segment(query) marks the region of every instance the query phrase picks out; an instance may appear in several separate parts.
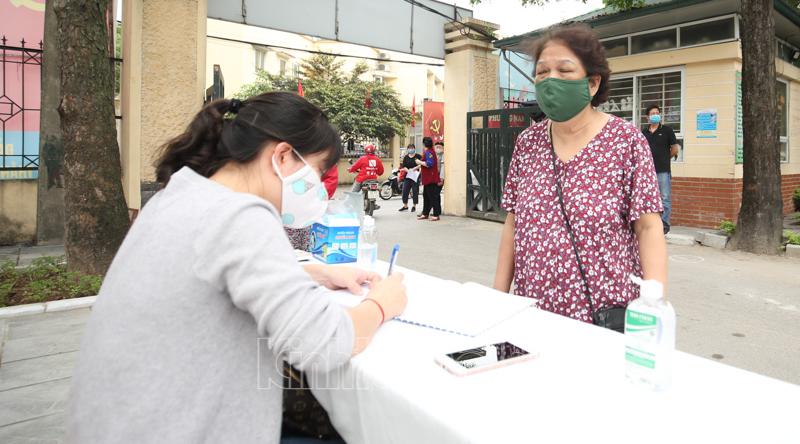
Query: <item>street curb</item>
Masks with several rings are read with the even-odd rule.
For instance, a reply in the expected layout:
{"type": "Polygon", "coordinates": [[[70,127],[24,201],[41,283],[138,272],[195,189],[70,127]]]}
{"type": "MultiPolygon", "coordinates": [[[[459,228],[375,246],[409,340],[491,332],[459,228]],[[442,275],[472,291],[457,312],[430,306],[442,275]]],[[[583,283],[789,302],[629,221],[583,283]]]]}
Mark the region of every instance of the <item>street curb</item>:
{"type": "Polygon", "coordinates": [[[668,233],[665,237],[666,244],[677,245],[693,246],[697,243],[693,236],[676,234],[668,233]]]}
{"type": "Polygon", "coordinates": [[[794,259],[800,259],[800,245],[788,244],[786,246],[786,257],[794,259]]]}
{"type": "Polygon", "coordinates": [[[38,303],[9,307],[0,308],[0,319],[22,316],[53,312],[65,311],[70,310],[84,308],[93,306],[98,296],[89,296],[64,300],[53,301],[45,303],[38,303]]]}
{"type": "Polygon", "coordinates": [[[729,239],[726,235],[717,234],[711,233],[705,233],[702,242],[703,245],[706,246],[719,249],[725,249],[727,243],[729,239]]]}

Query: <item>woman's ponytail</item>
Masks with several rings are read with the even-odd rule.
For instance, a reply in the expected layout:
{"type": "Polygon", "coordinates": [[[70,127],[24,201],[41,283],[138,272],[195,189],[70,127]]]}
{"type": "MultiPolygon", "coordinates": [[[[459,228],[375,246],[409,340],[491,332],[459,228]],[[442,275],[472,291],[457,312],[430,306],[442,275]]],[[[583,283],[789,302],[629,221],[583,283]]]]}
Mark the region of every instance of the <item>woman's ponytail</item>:
{"type": "Polygon", "coordinates": [[[157,181],[163,185],[168,183],[172,174],[186,166],[204,177],[210,177],[229,162],[247,163],[253,161],[270,142],[288,142],[301,157],[323,152],[327,153],[323,167],[326,170],[336,164],[342,153],[341,139],[336,128],[332,125],[323,111],[293,92],[281,91],[271,91],[243,101],[222,99],[207,104],[195,117],[183,134],[173,139],[164,146],[156,165],[157,181]],[[234,118],[224,119],[226,113],[236,114],[234,118]]]}
{"type": "Polygon", "coordinates": [[[224,119],[224,115],[232,109],[242,106],[239,100],[219,99],[208,104],[198,113],[183,133],[165,144],[156,163],[156,177],[158,182],[164,186],[168,183],[171,176],[186,165],[199,174],[209,177],[226,163],[230,158],[230,153],[222,152],[218,148],[218,144],[223,128],[231,123],[229,119],[224,119]]]}

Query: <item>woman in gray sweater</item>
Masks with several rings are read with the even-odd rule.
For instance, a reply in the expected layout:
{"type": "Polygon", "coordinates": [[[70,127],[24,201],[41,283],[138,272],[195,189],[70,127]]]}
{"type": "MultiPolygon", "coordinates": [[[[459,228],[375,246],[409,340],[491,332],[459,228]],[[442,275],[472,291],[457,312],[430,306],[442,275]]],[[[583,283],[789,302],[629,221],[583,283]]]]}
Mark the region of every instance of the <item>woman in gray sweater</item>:
{"type": "Polygon", "coordinates": [[[319,177],[337,162],[342,150],[338,132],[320,109],[291,92],[270,92],[245,101],[218,99],[201,110],[184,133],[167,144],[157,164],[157,179],[166,186],[143,209],[119,250],[107,274],[84,335],[69,398],[67,437],[69,442],[195,442],[278,443],[280,434],[282,385],[281,369],[284,359],[300,370],[324,372],[342,364],[365,347],[380,324],[403,312],[407,300],[400,272],[382,281],[374,272],[323,265],[299,266],[282,226],[303,227],[321,215],[327,206],[327,196],[319,177]],[[361,295],[360,284],[370,281],[370,297],[353,309],[342,308],[325,296],[323,288],[348,288],[361,295]],[[227,112],[236,116],[230,120],[222,118],[227,112]]]}

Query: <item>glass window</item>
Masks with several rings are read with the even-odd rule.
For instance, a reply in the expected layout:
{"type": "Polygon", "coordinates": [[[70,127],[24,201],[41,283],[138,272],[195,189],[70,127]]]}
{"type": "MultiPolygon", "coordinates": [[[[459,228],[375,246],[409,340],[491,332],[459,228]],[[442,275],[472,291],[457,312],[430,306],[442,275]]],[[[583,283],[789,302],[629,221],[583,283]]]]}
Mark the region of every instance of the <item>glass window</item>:
{"type": "Polygon", "coordinates": [[[265,66],[266,51],[262,49],[255,49],[254,54],[255,52],[255,59],[254,63],[255,67],[255,71],[263,70],[265,66]]]}
{"type": "Polygon", "coordinates": [[[677,47],[677,28],[634,36],[631,37],[631,53],[634,54],[657,51],[675,48],[677,47]]]}
{"type": "Polygon", "coordinates": [[[689,46],[705,44],[707,43],[735,38],[735,25],[733,17],[727,19],[702,23],[695,25],[680,27],[680,34],[681,46],[689,46]]]}
{"type": "Polygon", "coordinates": [[[639,126],[647,124],[646,109],[652,105],[656,105],[660,107],[663,124],[671,126],[676,134],[683,133],[682,129],[681,114],[682,107],[681,98],[682,93],[681,72],[672,72],[668,73],[656,74],[641,76],[638,77],[638,106],[640,119],[639,126]]]}
{"type": "Polygon", "coordinates": [[[633,123],[634,102],[633,87],[633,78],[623,78],[621,79],[614,79],[610,80],[610,91],[608,101],[598,107],[598,110],[611,114],[633,123]]]}
{"type": "Polygon", "coordinates": [[[280,76],[286,75],[286,71],[287,61],[284,59],[280,59],[279,74],[280,76]]]}
{"type": "Polygon", "coordinates": [[[604,47],[606,51],[606,57],[608,58],[624,56],[628,56],[628,38],[624,37],[619,39],[609,40],[601,42],[604,47]]]}
{"type": "Polygon", "coordinates": [[[788,162],[788,100],[788,84],[778,79],[777,83],[777,103],[780,125],[780,162],[788,162]]]}

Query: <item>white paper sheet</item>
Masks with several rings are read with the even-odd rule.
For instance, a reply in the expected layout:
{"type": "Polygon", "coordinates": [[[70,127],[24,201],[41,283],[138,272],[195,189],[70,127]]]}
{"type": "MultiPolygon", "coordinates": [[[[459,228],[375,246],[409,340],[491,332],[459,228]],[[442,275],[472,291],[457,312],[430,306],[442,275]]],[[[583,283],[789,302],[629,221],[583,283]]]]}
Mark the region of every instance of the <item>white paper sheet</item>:
{"type": "MultiPolygon", "coordinates": [[[[425,285],[407,289],[408,305],[402,315],[398,316],[397,320],[421,326],[472,337],[476,336],[531,306],[531,299],[506,294],[472,282],[461,284],[455,281],[431,280],[425,285]],[[486,293],[491,293],[493,298],[486,298],[486,293]]],[[[353,307],[359,304],[366,296],[369,290],[366,284],[363,288],[365,296],[356,296],[347,290],[331,291],[331,298],[342,306],[353,307]]]]}

